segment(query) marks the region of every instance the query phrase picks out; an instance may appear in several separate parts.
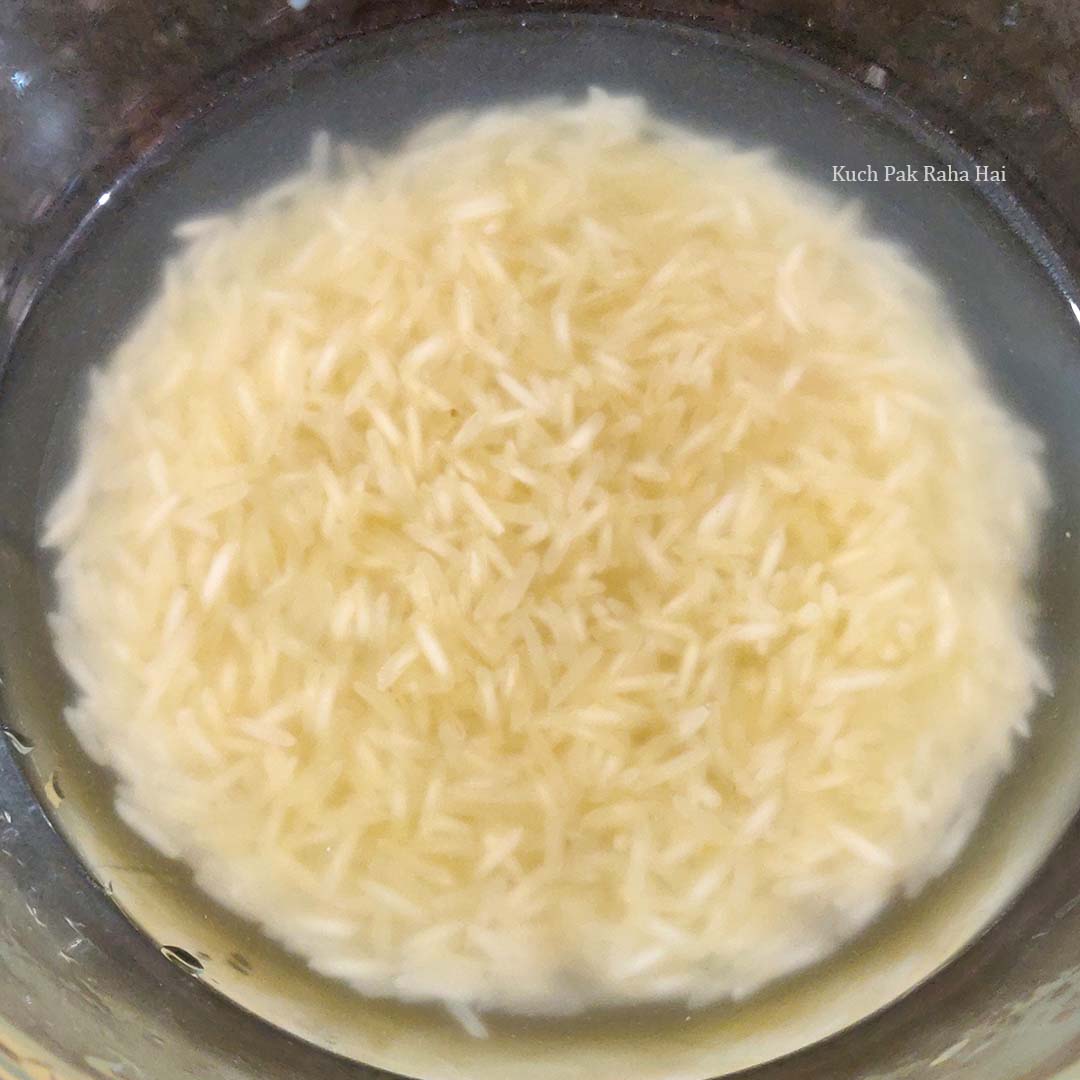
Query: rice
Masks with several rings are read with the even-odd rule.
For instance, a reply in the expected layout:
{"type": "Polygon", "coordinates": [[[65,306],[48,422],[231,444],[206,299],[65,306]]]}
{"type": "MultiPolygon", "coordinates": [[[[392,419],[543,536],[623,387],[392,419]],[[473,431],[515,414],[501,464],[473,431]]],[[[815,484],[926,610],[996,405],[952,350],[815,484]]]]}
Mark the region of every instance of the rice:
{"type": "Polygon", "coordinates": [[[308,959],[313,968],[374,995],[440,999],[478,1037],[483,1009],[552,1013],[663,998],[697,1004],[740,995],[831,952],[899,896],[941,872],[966,840],[1044,681],[1026,585],[1048,496],[1036,439],[996,403],[926,277],[901,253],[769,160],[658,122],[639,100],[592,94],[583,104],[541,103],[441,120],[386,157],[320,150],[310,169],[230,214],[187,223],[161,292],[92,385],[76,472],[45,521],[42,542],[58,552],[59,611],[52,630],[81,698],[67,715],[90,752],[116,769],[119,813],[147,840],[189,862],[205,890],[308,959]]]}

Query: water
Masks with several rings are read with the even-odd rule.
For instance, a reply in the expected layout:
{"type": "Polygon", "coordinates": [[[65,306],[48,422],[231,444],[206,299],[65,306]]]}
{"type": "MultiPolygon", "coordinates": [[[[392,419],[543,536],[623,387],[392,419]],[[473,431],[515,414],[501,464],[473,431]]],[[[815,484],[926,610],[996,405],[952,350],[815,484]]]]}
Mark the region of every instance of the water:
{"type": "Polygon", "coordinates": [[[1080,674],[1062,665],[1080,650],[1080,437],[1072,433],[1080,407],[1076,320],[1043,260],[1015,230],[1022,222],[994,186],[962,182],[851,182],[834,190],[864,203],[873,226],[903,241],[942,283],[955,313],[1003,396],[1046,437],[1055,500],[1039,587],[1057,695],[1034,721],[1035,734],[957,868],[913,903],[900,907],[839,957],[740,1006],[701,1010],[647,1009],[552,1022],[496,1021],[487,1042],[472,1042],[438,1009],[362,1001],[334,982],[317,977],[239,919],[205,901],[186,873],[125,830],[111,810],[110,777],[84,758],[59,717],[64,691],[42,616],[49,603],[49,568],[35,556],[35,521],[65,477],[86,367],[106,357],[153,288],[172,223],[227,207],[293,170],[305,155],[313,130],[385,146],[433,112],[555,92],[577,94],[591,85],[645,94],[657,109],[675,120],[752,145],[775,145],[790,168],[829,186],[835,165],[884,167],[975,166],[929,136],[901,128],[874,95],[768,49],[656,24],[551,16],[523,20],[478,17],[412,26],[351,43],[258,81],[185,130],[101,209],[78,254],[58,273],[24,329],[0,393],[0,559],[8,589],[0,594],[0,668],[4,723],[31,752],[20,757],[56,822],[115,900],[182,968],[276,1025],[348,1056],[417,1076],[505,1077],[564,1078],[706,1076],[753,1065],[821,1038],[882,1007],[934,971],[992,920],[1045,856],[1080,800],[1080,733],[1071,721],[1080,706],[1080,674]]]}

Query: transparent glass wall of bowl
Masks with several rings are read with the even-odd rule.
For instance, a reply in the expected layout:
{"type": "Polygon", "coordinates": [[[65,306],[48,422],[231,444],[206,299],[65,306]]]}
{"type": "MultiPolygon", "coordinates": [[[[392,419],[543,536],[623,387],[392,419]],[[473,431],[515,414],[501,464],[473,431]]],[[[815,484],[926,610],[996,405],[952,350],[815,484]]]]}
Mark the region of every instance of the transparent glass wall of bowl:
{"type": "MultiPolygon", "coordinates": [[[[529,78],[581,82],[602,74],[629,81],[648,71],[657,89],[718,123],[716,97],[739,57],[758,55],[802,74],[814,97],[851,101],[852,116],[876,115],[894,97],[909,103],[982,157],[1002,160],[1063,261],[1032,262],[1032,290],[1072,264],[1080,207],[1080,94],[1073,56],[1080,30],[1068,0],[973,1],[960,5],[807,3],[794,15],[788,3],[644,3],[530,4],[313,0],[300,10],[278,1],[24,0],[0,10],[0,274],[6,331],[0,409],[0,720],[10,731],[0,742],[0,1076],[84,1078],[357,1078],[389,1075],[339,1057],[320,1011],[301,1018],[301,1039],[231,1002],[264,957],[248,929],[225,920],[208,927],[182,870],[109,830],[107,779],[81,763],[56,721],[65,692],[41,620],[48,583],[31,541],[48,432],[57,428],[59,403],[88,338],[73,331],[73,312],[103,348],[102,312],[124,313],[152,275],[154,256],[120,217],[184,160],[181,147],[213,130],[180,122],[207,103],[221,103],[210,115],[259,122],[261,85],[287,112],[306,71],[337,70],[376,80],[379,64],[400,67],[394,92],[340,114],[357,119],[394,104],[401,124],[425,88],[488,95],[529,78]],[[134,260],[109,305],[70,281],[50,312],[46,293],[11,351],[11,339],[50,263],[82,218],[97,207],[99,218],[85,233],[84,257],[108,262],[126,242],[134,260]],[[738,37],[749,30],[761,41],[790,41],[844,77],[738,37]],[[97,205],[119,177],[146,159],[160,163],[109,202],[97,205]],[[161,954],[161,945],[186,948],[204,967],[196,977],[161,954]],[[138,932],[116,904],[118,894],[145,926],[154,921],[154,937],[138,932]],[[273,66],[282,74],[242,91],[243,77],[273,66]],[[97,841],[94,879],[76,856],[97,841]],[[338,37],[349,41],[309,64],[302,59],[338,37]],[[49,782],[62,769],[60,808],[49,782]]],[[[1044,869],[1007,913],[972,947],[912,996],[827,1042],[746,1073],[755,1080],[1039,1080],[1069,1080],[1080,1049],[1080,830],[1073,825],[1044,869]]],[[[579,1051],[561,1030],[472,1046],[434,1015],[391,1010],[363,1020],[391,1049],[427,1040],[444,1061],[440,1075],[622,1079],[646,1060],[632,1039],[584,1040],[579,1051]]],[[[1041,323],[1039,378],[1026,382],[1022,341],[1015,352],[1017,388],[1033,409],[1055,412],[1063,462],[1072,467],[1080,376],[1065,298],[1041,323]]],[[[1070,571],[1047,579],[1066,626],[1077,586],[1070,571]]],[[[714,1054],[709,1027],[691,1023],[679,1039],[714,1054]]],[[[980,311],[1014,302],[987,278],[980,311]]],[[[259,156],[239,155],[237,167],[257,180],[259,156]]],[[[1052,721],[1067,730],[1074,718],[1061,709],[1052,721]]],[[[963,212],[995,215],[978,201],[963,212]]]]}

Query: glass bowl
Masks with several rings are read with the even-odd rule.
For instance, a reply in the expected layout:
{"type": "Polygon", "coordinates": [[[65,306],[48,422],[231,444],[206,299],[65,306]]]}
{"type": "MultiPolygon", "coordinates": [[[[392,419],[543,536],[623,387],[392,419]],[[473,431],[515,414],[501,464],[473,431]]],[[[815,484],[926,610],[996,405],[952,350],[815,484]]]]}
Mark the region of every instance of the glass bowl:
{"type": "Polygon", "coordinates": [[[1080,313],[1070,274],[1080,268],[1080,80],[1071,51],[1080,28],[1069,4],[973,1],[957,8],[834,3],[608,3],[339,2],[91,0],[27,0],[0,14],[0,301],[0,725],[0,1076],[135,1080],[391,1077],[653,1080],[735,1075],[755,1080],[1067,1080],[1080,1057],[1080,608],[1080,313]],[[862,200],[876,226],[906,242],[936,275],[1001,393],[1045,435],[1056,498],[1037,586],[1056,687],[1014,772],[1001,786],[969,851],[945,880],[861,938],[838,965],[808,972],[745,1006],[686,1013],[662,1009],[555,1022],[497,1022],[488,1041],[471,1040],[437,1009],[364,1002],[322,980],[196,892],[187,873],[126,831],[112,812],[109,775],[86,761],[59,717],[67,690],[42,618],[50,603],[49,568],[34,544],[41,510],[70,459],[81,374],[104,357],[153,287],[170,226],[182,216],[223,206],[298,165],[314,128],[385,144],[434,111],[550,92],[576,93],[593,84],[645,93],[663,113],[746,144],[775,144],[793,168],[823,184],[843,183],[833,166],[950,166],[969,180],[910,183],[855,182],[840,194],[862,200]]]}

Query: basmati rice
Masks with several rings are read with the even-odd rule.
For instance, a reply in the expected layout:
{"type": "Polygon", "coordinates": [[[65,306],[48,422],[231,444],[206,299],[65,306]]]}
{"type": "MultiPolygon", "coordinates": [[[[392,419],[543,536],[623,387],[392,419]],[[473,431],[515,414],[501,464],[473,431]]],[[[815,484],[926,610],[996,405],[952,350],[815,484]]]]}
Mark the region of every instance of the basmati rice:
{"type": "Polygon", "coordinates": [[[484,1008],[561,1013],[603,1003],[736,997],[829,953],[898,896],[941,871],[967,837],[1045,678],[1033,646],[1033,609],[1025,587],[1047,498],[1036,439],[996,403],[926,279],[904,255],[770,161],[657,121],[639,100],[594,93],[582,104],[541,103],[443,119],[390,155],[321,153],[311,169],[232,213],[187,223],[161,293],[92,385],[77,471],[47,518],[43,543],[58,550],[58,648],[81,693],[70,720],[91,753],[117,769],[120,813],[149,841],[186,859],[209,894],[249,916],[323,972],[371,994],[443,999],[477,1037],[484,1008]]]}

